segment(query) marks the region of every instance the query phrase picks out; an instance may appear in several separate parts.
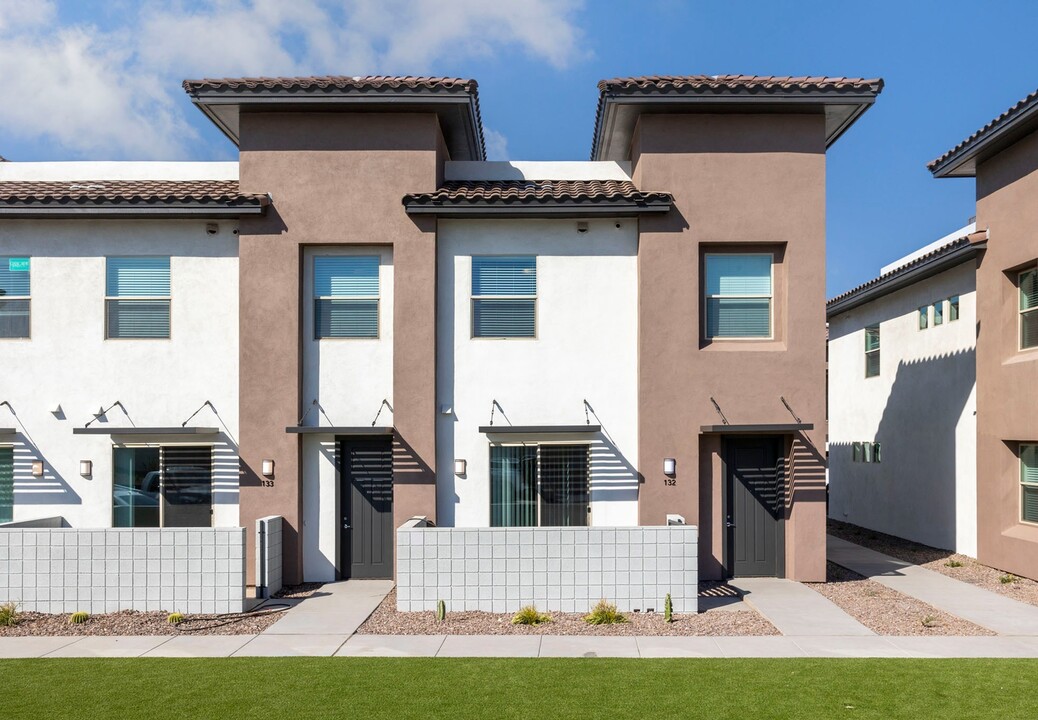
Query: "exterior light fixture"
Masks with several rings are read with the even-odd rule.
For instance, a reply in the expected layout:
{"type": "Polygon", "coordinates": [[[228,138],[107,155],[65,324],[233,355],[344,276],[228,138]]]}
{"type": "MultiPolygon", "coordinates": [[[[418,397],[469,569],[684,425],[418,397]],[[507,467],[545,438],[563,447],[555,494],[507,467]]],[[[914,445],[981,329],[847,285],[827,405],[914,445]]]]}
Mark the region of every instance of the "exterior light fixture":
{"type": "Polygon", "coordinates": [[[31,472],[33,477],[39,477],[43,476],[44,472],[44,465],[43,461],[37,460],[32,462],[31,467],[31,472]]]}
{"type": "Polygon", "coordinates": [[[262,462],[262,475],[269,478],[274,476],[274,460],[270,459],[263,459],[262,462]]]}
{"type": "Polygon", "coordinates": [[[676,458],[665,458],[663,463],[664,471],[663,469],[665,475],[673,477],[676,473],[676,458]]]}
{"type": "Polygon", "coordinates": [[[92,460],[81,460],[79,466],[79,471],[81,476],[85,478],[89,478],[92,474],[92,460]]]}
{"type": "Polygon", "coordinates": [[[467,461],[464,459],[454,459],[454,471],[455,475],[462,476],[466,475],[467,467],[467,461]]]}

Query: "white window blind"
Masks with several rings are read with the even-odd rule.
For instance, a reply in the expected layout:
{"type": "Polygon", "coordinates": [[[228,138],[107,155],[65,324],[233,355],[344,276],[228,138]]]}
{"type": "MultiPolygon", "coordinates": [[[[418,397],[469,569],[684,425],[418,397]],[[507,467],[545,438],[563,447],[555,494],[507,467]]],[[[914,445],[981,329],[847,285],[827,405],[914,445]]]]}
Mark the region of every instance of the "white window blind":
{"type": "Polygon", "coordinates": [[[865,377],[868,378],[880,375],[880,329],[879,325],[865,327],[865,377]]]}
{"type": "Polygon", "coordinates": [[[1020,348],[1025,349],[1038,347],[1038,269],[1033,269],[1023,273],[1019,276],[1020,336],[1020,348]]]}
{"type": "Polygon", "coordinates": [[[772,334],[771,322],[773,285],[772,278],[772,256],[765,254],[729,254],[725,255],[707,255],[705,259],[706,275],[706,333],[708,338],[770,338],[772,334]]]}
{"type": "Polygon", "coordinates": [[[536,304],[537,284],[535,256],[473,256],[472,261],[472,336],[481,338],[536,337],[536,304]]]}
{"type": "Polygon", "coordinates": [[[379,338],[380,258],[376,256],[319,256],[314,258],[314,318],[316,338],[379,338]]]}
{"type": "Polygon", "coordinates": [[[30,258],[0,256],[0,339],[30,338],[30,258]]]}
{"type": "Polygon", "coordinates": [[[1038,523],[1038,444],[1022,444],[1019,449],[1021,468],[1021,519],[1025,522],[1038,523]]]}
{"type": "Polygon", "coordinates": [[[106,337],[113,339],[137,338],[148,339],[170,337],[170,310],[171,288],[169,257],[108,257],[106,261],[106,337]]]}

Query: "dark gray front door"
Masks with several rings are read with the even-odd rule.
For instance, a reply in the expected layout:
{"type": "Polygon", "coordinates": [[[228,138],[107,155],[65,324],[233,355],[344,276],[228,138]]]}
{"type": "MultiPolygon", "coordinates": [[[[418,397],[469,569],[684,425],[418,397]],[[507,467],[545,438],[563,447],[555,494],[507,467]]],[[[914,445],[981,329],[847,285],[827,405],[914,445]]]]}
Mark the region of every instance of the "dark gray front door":
{"type": "Polygon", "coordinates": [[[782,576],[784,545],[782,541],[783,487],[780,453],[781,439],[772,437],[726,439],[726,512],[727,536],[725,566],[731,577],[782,576]]]}
{"type": "Polygon", "coordinates": [[[393,524],[392,501],[393,492],[392,441],[389,437],[371,438],[343,438],[339,440],[341,527],[340,573],[342,578],[391,578],[393,574],[393,524]]]}

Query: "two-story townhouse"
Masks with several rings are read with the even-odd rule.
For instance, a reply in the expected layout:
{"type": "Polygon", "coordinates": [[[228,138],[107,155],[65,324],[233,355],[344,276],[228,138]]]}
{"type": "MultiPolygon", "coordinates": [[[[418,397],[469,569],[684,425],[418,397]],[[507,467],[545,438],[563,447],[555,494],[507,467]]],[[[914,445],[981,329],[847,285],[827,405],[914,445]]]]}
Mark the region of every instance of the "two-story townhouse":
{"type": "MultiPolygon", "coordinates": [[[[396,576],[395,529],[415,518],[455,528],[631,528],[681,522],[699,527],[697,573],[704,578],[759,574],[817,581],[824,578],[824,226],[826,149],[874,102],[883,82],[862,79],[686,76],[615,79],[601,83],[591,162],[496,164],[485,159],[475,81],[414,77],[242,78],[184,82],[192,101],[239,147],[235,178],[226,167],[223,192],[192,198],[189,222],[160,191],[129,198],[114,185],[131,166],[96,167],[83,189],[75,177],[61,177],[63,197],[46,201],[68,213],[4,221],[1,249],[16,285],[25,259],[30,267],[33,331],[1,392],[30,426],[14,428],[10,445],[53,458],[77,511],[59,508],[73,527],[116,525],[115,494],[133,500],[170,485],[205,462],[177,457],[174,448],[227,438],[227,459],[239,461],[234,508],[212,520],[246,527],[249,581],[255,583],[253,527],[264,516],[283,517],[282,556],[284,582],[396,576]],[[69,272],[107,274],[109,286],[81,277],[70,304],[49,267],[73,252],[79,259],[69,272]],[[105,312],[96,349],[87,342],[94,291],[105,312]],[[64,233],[95,238],[87,247],[57,240],[44,217],[58,217],[64,233]],[[104,334],[124,322],[128,332],[154,332],[158,337],[123,341],[104,334]],[[82,208],[120,206],[95,221],[82,208]],[[83,459],[94,460],[89,479],[73,472],[83,459]],[[77,423],[58,424],[55,402],[77,423]]],[[[0,206],[26,213],[37,201],[12,184],[30,169],[13,162],[0,206]]],[[[15,464],[15,517],[44,515],[28,503],[29,475],[23,462],[15,464]]],[[[171,501],[159,499],[160,518],[179,522],[171,501]]]]}

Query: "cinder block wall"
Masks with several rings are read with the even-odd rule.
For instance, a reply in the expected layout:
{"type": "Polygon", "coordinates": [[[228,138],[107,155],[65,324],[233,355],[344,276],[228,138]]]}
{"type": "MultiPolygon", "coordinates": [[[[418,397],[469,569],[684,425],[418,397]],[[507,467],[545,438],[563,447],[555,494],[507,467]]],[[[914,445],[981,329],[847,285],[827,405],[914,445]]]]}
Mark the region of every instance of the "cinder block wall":
{"type": "Polygon", "coordinates": [[[531,602],[544,611],[585,612],[603,597],[625,611],[663,610],[665,594],[671,594],[674,612],[697,612],[698,527],[690,526],[602,528],[420,528],[413,521],[398,529],[397,608],[402,611],[434,610],[439,599],[444,601],[449,611],[474,610],[503,613],[515,611],[531,602]]]}
{"type": "Polygon", "coordinates": [[[256,537],[256,563],[257,589],[261,597],[269,598],[283,587],[283,518],[279,516],[268,516],[257,520],[256,537]]]}
{"type": "Polygon", "coordinates": [[[0,602],[16,602],[21,610],[49,613],[68,613],[81,610],[93,613],[127,610],[196,613],[241,613],[244,603],[244,528],[138,529],[18,529],[0,528],[0,602]]]}

